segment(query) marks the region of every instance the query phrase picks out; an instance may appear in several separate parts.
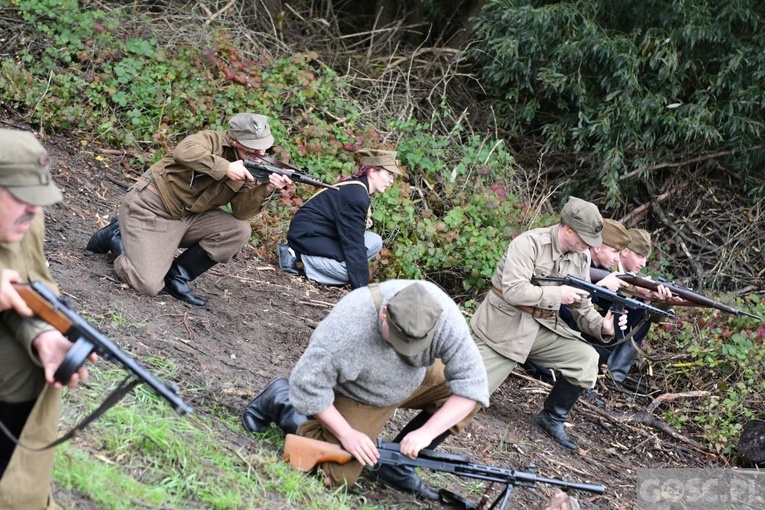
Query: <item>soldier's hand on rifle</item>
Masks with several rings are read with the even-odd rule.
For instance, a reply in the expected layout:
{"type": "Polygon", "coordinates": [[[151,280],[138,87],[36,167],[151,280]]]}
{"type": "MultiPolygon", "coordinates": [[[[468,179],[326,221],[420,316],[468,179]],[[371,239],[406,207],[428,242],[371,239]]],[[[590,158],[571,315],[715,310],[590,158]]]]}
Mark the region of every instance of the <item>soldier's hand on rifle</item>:
{"type": "Polygon", "coordinates": [[[290,178],[284,175],[280,175],[272,172],[269,176],[269,186],[273,189],[282,189],[290,185],[292,181],[290,178]]]}
{"type": "Polygon", "coordinates": [[[579,289],[566,285],[560,285],[561,293],[561,304],[567,305],[580,302],[584,298],[588,297],[590,295],[587,291],[579,289]]]}
{"type": "MultiPolygon", "coordinates": [[[[614,336],[615,334],[613,315],[610,309],[609,309],[605,316],[601,331],[603,336],[614,336]]],[[[627,327],[627,315],[628,311],[626,308],[623,313],[620,315],[618,323],[620,330],[624,331],[627,327]]]]}
{"type": "Polygon", "coordinates": [[[374,466],[379,458],[379,453],[375,444],[365,433],[352,429],[341,438],[339,438],[344,449],[353,455],[355,459],[365,466],[374,466]]]}
{"type": "Polygon", "coordinates": [[[400,441],[400,452],[404,455],[412,459],[416,458],[421,450],[429,446],[435,437],[427,433],[420,428],[409,433],[400,441]]]}
{"type": "Polygon", "coordinates": [[[11,283],[21,283],[20,275],[16,271],[9,269],[3,269],[0,278],[0,311],[4,311],[12,308],[16,310],[20,315],[28,317],[33,316],[33,312],[23,299],[13,287],[11,283]]]}
{"type": "Polygon", "coordinates": [[[243,160],[236,160],[238,161],[230,162],[229,164],[226,176],[233,181],[241,182],[242,181],[254,181],[255,179],[250,172],[246,169],[244,165],[243,160]]]}
{"type": "Polygon", "coordinates": [[[604,287],[614,292],[618,291],[623,287],[630,285],[628,283],[618,278],[618,272],[613,272],[599,281],[595,284],[602,287],[604,287]]]}
{"type": "MultiPolygon", "coordinates": [[[[50,330],[40,334],[33,340],[32,345],[37,352],[40,361],[44,369],[46,381],[58,388],[62,387],[62,384],[54,380],[54,374],[63,361],[69,350],[74,344],[71,342],[58,331],[54,330],[50,330]]],[[[76,385],[78,381],[87,379],[88,375],[87,370],[83,364],[72,376],[68,384],[71,389],[76,385]]],[[[88,358],[92,363],[98,359],[95,353],[91,353],[88,358]]]]}

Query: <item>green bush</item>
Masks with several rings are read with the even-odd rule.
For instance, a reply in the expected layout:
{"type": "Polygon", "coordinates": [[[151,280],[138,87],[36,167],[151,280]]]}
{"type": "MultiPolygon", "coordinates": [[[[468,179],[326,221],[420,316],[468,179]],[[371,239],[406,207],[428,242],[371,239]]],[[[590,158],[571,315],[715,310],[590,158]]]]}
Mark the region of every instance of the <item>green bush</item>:
{"type": "Polygon", "coordinates": [[[765,108],[765,89],[761,78],[765,75],[765,39],[760,28],[765,21],[765,7],[762,3],[697,1],[693,2],[615,2],[611,0],[577,0],[570,2],[551,2],[544,0],[488,0],[476,22],[477,44],[473,46],[475,69],[501,123],[513,137],[539,138],[547,152],[566,157],[573,153],[581,170],[573,187],[604,189],[612,204],[635,182],[634,176],[646,177],[652,165],[669,162],[676,163],[719,152],[731,151],[723,160],[740,172],[744,186],[751,190],[761,185],[763,150],[761,146],[765,108]],[[629,171],[634,179],[623,179],[629,171]]]}

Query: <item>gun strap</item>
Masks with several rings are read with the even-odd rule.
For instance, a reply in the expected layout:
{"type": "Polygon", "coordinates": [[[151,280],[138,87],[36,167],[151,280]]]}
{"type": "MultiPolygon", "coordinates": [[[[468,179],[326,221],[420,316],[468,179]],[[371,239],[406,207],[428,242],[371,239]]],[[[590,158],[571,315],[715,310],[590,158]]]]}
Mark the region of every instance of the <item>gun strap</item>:
{"type": "Polygon", "coordinates": [[[133,378],[129,374],[120,384],[102,403],[96,410],[82,420],[65,434],[59,438],[47,445],[42,447],[31,447],[20,442],[0,420],[0,430],[14,443],[20,447],[30,451],[43,451],[57,446],[69,440],[121,400],[128,393],[137,385],[142,381],[133,378]]]}
{"type": "Polygon", "coordinates": [[[381,309],[382,303],[382,296],[381,292],[379,288],[379,284],[375,282],[368,284],[368,287],[372,295],[378,315],[379,315],[381,309]]]}
{"type": "MultiPolygon", "coordinates": [[[[628,341],[632,341],[633,346],[637,347],[635,342],[631,340],[635,333],[642,328],[642,327],[648,320],[647,316],[644,316],[634,327],[630,329],[629,333],[622,338],[615,342],[611,343],[605,344],[605,347],[611,348],[619,345],[628,341]]],[[[614,327],[618,329],[618,325],[615,321],[614,327]]]]}

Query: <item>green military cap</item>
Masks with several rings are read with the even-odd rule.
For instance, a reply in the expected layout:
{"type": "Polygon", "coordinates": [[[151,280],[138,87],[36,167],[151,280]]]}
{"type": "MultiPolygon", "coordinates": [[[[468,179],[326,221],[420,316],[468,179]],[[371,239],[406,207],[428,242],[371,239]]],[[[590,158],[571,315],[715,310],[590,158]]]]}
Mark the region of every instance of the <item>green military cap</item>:
{"type": "Polygon", "coordinates": [[[274,138],[271,132],[267,117],[263,115],[248,113],[240,113],[231,118],[229,125],[228,136],[246,147],[258,150],[265,150],[270,148],[274,143],[274,138]]]}
{"type": "Polygon", "coordinates": [[[442,313],[442,308],[436,300],[421,283],[413,283],[396,293],[389,301],[386,306],[387,313],[386,318],[390,335],[390,343],[397,352],[406,356],[416,355],[429,347],[433,339],[437,323],[442,313]]]}
{"type": "Polygon", "coordinates": [[[611,219],[604,219],[604,227],[602,231],[602,244],[614,248],[619,251],[627,247],[631,240],[627,229],[618,221],[611,219]]]}
{"type": "Polygon", "coordinates": [[[628,232],[630,239],[630,241],[626,247],[642,257],[649,257],[652,249],[650,234],[646,230],[640,229],[629,229],[628,232]]]}
{"type": "Polygon", "coordinates": [[[602,236],[602,231],[604,227],[604,221],[596,206],[591,203],[578,198],[571,196],[561,211],[561,218],[564,223],[572,228],[588,245],[593,247],[601,245],[603,241],[602,236]]]}
{"type": "Polygon", "coordinates": [[[403,176],[404,174],[399,161],[396,159],[397,153],[396,151],[383,150],[379,149],[371,149],[365,148],[357,151],[359,158],[359,164],[363,166],[372,166],[381,167],[396,175],[403,176]]]}
{"type": "Polygon", "coordinates": [[[0,186],[5,187],[17,199],[28,204],[39,206],[47,206],[62,201],[63,197],[61,193],[54,183],[49,168],[49,157],[47,152],[31,132],[11,129],[0,129],[0,186]]]}

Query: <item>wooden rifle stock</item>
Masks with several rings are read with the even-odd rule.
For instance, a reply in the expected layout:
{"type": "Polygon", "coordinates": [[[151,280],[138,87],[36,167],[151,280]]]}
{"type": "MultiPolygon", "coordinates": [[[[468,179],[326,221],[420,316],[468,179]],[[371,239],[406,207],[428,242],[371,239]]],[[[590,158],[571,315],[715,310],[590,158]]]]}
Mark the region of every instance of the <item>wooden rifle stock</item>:
{"type": "Polygon", "coordinates": [[[353,459],[353,456],[339,445],[318,440],[304,437],[293,434],[286,434],[283,459],[288,462],[296,469],[306,472],[311,470],[318,464],[325,462],[331,462],[339,464],[344,464],[353,459]]]}

